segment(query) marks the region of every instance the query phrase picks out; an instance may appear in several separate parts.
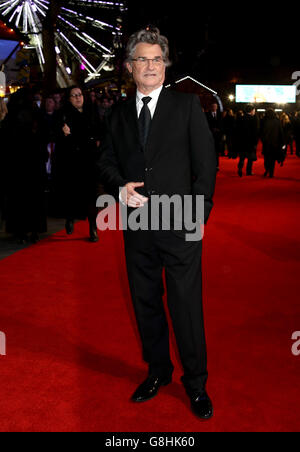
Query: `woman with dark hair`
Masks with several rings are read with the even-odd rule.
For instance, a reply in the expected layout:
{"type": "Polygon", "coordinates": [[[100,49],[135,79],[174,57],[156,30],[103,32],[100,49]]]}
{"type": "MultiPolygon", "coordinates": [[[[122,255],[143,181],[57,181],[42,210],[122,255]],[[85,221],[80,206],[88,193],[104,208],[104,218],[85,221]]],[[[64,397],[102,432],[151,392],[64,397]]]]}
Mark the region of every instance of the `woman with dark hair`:
{"type": "Polygon", "coordinates": [[[66,231],[69,235],[73,233],[75,219],[84,219],[88,218],[90,227],[90,242],[97,242],[99,239],[97,233],[96,219],[97,215],[96,200],[101,193],[100,189],[97,185],[96,162],[99,158],[100,136],[101,132],[99,119],[94,110],[85,103],[83,93],[80,87],[74,86],[68,90],[66,98],[67,102],[61,113],[61,118],[56,146],[54,161],[54,175],[57,193],[61,202],[62,215],[66,218],[66,231]]]}
{"type": "Polygon", "coordinates": [[[276,161],[279,163],[283,163],[284,157],[284,153],[285,143],[283,131],[280,121],[277,117],[275,111],[270,108],[266,113],[261,132],[261,137],[263,145],[263,152],[265,164],[265,172],[264,177],[267,177],[268,174],[270,178],[273,178],[276,161]]]}

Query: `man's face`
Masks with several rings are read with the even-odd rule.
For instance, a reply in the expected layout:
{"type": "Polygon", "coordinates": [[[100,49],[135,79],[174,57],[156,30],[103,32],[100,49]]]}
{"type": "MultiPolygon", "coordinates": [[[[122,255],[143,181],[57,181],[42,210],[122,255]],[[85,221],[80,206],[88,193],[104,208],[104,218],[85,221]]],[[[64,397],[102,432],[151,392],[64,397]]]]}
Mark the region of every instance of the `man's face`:
{"type": "Polygon", "coordinates": [[[133,61],[127,64],[127,69],[132,75],[139,91],[146,95],[163,85],[165,79],[166,67],[163,58],[162,50],[160,46],[156,44],[155,45],[144,43],[139,43],[136,48],[134,59],[145,58],[145,62],[139,61],[133,61]],[[156,59],[156,62],[152,61],[156,59]]]}
{"type": "Polygon", "coordinates": [[[212,104],[211,107],[211,111],[213,112],[217,112],[218,108],[218,105],[216,104],[212,104]]]}

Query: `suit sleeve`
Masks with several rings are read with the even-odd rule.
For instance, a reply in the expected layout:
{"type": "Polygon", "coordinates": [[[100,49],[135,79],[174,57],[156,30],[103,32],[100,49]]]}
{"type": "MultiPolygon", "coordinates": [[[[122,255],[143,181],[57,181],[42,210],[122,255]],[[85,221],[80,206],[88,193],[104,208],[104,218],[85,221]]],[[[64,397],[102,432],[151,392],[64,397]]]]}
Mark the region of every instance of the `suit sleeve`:
{"type": "Polygon", "coordinates": [[[104,185],[107,192],[115,197],[116,201],[119,201],[119,188],[125,186],[129,181],[125,180],[121,175],[120,166],[114,145],[113,134],[111,124],[111,115],[106,118],[105,125],[104,134],[104,138],[102,142],[101,149],[100,157],[98,160],[97,165],[99,172],[99,179],[104,185]]]}
{"type": "Polygon", "coordinates": [[[206,224],[213,206],[213,197],[215,189],[216,180],[217,164],[214,142],[212,134],[209,128],[205,114],[203,112],[198,96],[193,96],[192,100],[190,120],[190,143],[191,149],[192,167],[194,179],[193,186],[193,195],[204,195],[204,219],[206,224]]]}

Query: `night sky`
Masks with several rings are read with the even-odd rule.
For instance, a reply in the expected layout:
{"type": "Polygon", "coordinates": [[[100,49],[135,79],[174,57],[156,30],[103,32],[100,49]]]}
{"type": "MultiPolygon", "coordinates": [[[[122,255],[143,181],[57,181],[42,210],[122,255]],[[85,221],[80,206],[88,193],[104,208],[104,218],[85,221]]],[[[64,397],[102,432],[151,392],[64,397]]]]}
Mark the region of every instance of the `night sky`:
{"type": "Polygon", "coordinates": [[[169,37],[173,66],[168,77],[190,74],[199,77],[203,82],[228,83],[259,83],[292,84],[291,76],[294,71],[300,70],[299,45],[299,22],[298,13],[289,1],[286,6],[280,2],[280,8],[270,4],[269,9],[266,9],[266,3],[240,2],[238,8],[231,5],[220,6],[218,2],[207,2],[211,6],[203,6],[202,2],[186,0],[180,3],[166,0],[146,2],[139,0],[128,0],[129,9],[128,26],[128,31],[132,32],[150,23],[159,27],[162,33],[169,37]]]}

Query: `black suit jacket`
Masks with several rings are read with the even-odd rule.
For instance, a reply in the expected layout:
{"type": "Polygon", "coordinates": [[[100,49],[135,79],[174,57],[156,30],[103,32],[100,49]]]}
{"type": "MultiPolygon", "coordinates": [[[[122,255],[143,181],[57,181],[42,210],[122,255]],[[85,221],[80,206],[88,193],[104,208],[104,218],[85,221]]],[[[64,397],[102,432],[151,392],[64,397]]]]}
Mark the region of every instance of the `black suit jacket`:
{"type": "Polygon", "coordinates": [[[164,88],[161,93],[152,122],[146,148],[143,152],[139,139],[138,122],[135,97],[116,106],[107,119],[107,130],[102,149],[102,155],[99,164],[101,178],[109,192],[118,196],[119,188],[130,182],[144,182],[146,186],[138,191],[146,197],[153,195],[205,195],[205,222],[207,222],[213,203],[212,199],[214,194],[216,174],[216,164],[213,139],[210,131],[198,97],[193,95],[174,92],[164,88]]]}
{"type": "Polygon", "coordinates": [[[206,115],[209,127],[213,134],[214,135],[220,137],[222,136],[223,122],[222,116],[219,110],[216,114],[216,117],[214,117],[212,112],[207,112],[206,115]]]}
{"type": "Polygon", "coordinates": [[[257,116],[251,116],[250,114],[246,114],[238,123],[239,130],[238,131],[238,135],[240,138],[241,144],[240,153],[247,153],[251,156],[255,151],[256,153],[256,148],[258,144],[259,136],[259,124],[257,116]]]}

